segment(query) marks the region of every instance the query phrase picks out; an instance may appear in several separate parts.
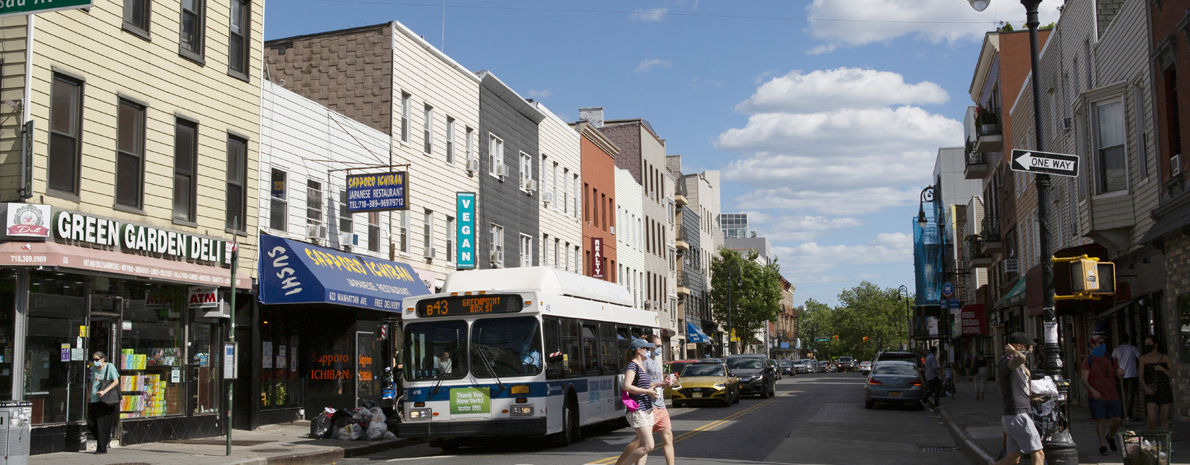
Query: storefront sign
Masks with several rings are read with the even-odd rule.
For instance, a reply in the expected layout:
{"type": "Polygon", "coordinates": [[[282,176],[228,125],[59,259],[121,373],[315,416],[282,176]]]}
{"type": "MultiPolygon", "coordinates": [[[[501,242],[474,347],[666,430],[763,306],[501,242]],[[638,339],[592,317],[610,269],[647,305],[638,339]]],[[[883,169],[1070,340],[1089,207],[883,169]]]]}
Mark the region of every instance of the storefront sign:
{"type": "Polygon", "coordinates": [[[360,174],[347,176],[346,180],[347,188],[347,206],[348,212],[356,212],[401,210],[408,209],[408,178],[406,172],[392,172],[388,173],[360,174]]]}
{"type": "Polygon", "coordinates": [[[987,334],[987,328],[985,316],[985,309],[984,305],[973,304],[965,306],[961,311],[960,315],[962,328],[962,336],[975,336],[987,334]]]}
{"type": "Polygon", "coordinates": [[[430,294],[415,270],[407,264],[382,260],[268,235],[260,235],[259,275],[261,280],[259,298],[262,304],[328,303],[395,312],[399,312],[404,297],[430,294]]]}
{"type": "Polygon", "coordinates": [[[604,279],[603,258],[603,239],[599,237],[591,237],[592,262],[591,265],[592,277],[598,279],[604,279]]]}
{"type": "Polygon", "coordinates": [[[929,337],[934,338],[939,336],[939,330],[938,319],[934,317],[927,317],[927,323],[928,333],[929,337]]]}
{"type": "Polygon", "coordinates": [[[147,226],[141,226],[59,210],[53,217],[54,230],[56,237],[61,240],[81,242],[101,246],[120,247],[126,252],[143,252],[175,259],[230,264],[230,256],[227,252],[229,246],[226,241],[201,237],[185,233],[159,229],[147,226]]]}
{"type": "Polygon", "coordinates": [[[779,348],[782,349],[788,349],[790,348],[790,344],[787,342],[781,342],[779,348]]]}
{"type": "Polygon", "coordinates": [[[218,308],[219,304],[217,290],[214,288],[190,287],[189,292],[188,305],[190,309],[195,309],[218,308]]]}
{"type": "Polygon", "coordinates": [[[475,203],[476,193],[461,192],[456,194],[457,204],[457,241],[456,266],[460,269],[470,269],[475,268],[475,234],[474,227],[475,203]]]}
{"type": "Polygon", "coordinates": [[[7,209],[7,215],[6,232],[8,236],[21,237],[33,237],[48,238],[50,233],[50,222],[51,210],[49,205],[10,203],[7,209]]]}
{"type": "Polygon", "coordinates": [[[450,411],[452,415],[463,414],[486,414],[490,413],[490,397],[489,388],[455,388],[450,390],[450,411]]]}

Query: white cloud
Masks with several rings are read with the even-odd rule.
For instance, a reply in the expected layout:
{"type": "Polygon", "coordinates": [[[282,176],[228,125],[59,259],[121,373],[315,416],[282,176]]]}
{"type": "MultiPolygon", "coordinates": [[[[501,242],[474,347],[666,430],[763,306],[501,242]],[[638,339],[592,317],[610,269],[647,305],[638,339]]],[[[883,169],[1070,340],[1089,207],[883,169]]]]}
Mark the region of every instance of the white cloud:
{"type": "Polygon", "coordinates": [[[667,7],[659,7],[647,10],[636,9],[630,16],[633,21],[650,22],[659,22],[663,20],[668,11],[667,7]]]}
{"type": "Polygon", "coordinates": [[[672,64],[671,60],[663,60],[654,58],[652,59],[648,59],[641,61],[637,68],[633,71],[637,74],[642,74],[656,67],[669,68],[672,64]]]}
{"type": "Polygon", "coordinates": [[[847,108],[874,108],[896,105],[945,103],[949,98],[947,92],[933,82],[925,81],[915,84],[906,83],[899,73],[866,69],[840,67],[832,70],[819,70],[804,74],[800,71],[793,71],[784,76],[773,79],[761,85],[749,99],[737,105],[736,110],[748,114],[779,111],[790,112],[811,112],[830,108],[834,109],[847,108]]]}
{"type": "MultiPolygon", "coordinates": [[[[937,43],[944,41],[951,43],[961,40],[981,41],[985,33],[994,29],[998,21],[1020,22],[1025,16],[1025,9],[1016,2],[1005,1],[995,2],[984,12],[976,12],[963,0],[815,0],[805,8],[810,22],[808,32],[814,37],[834,44],[861,45],[909,36],[937,43]]],[[[1041,25],[1058,20],[1061,2],[1042,2],[1039,11],[1041,25]]]]}
{"type": "Polygon", "coordinates": [[[780,209],[798,211],[814,211],[821,214],[836,215],[855,215],[876,213],[888,208],[910,205],[917,201],[921,187],[911,187],[903,190],[887,187],[864,188],[833,192],[829,191],[801,190],[786,187],[770,189],[757,189],[734,199],[740,209],[780,209]]]}
{"type": "Polygon", "coordinates": [[[552,95],[552,92],[549,88],[544,90],[528,90],[528,96],[532,98],[546,98],[552,95]]]}
{"type": "Polygon", "coordinates": [[[811,55],[818,55],[832,52],[837,49],[843,45],[836,42],[837,43],[831,43],[818,45],[806,51],[806,54],[811,55]]]}
{"type": "Polygon", "coordinates": [[[912,263],[912,236],[906,233],[897,232],[893,233],[879,233],[869,244],[853,245],[820,245],[814,242],[806,242],[790,247],[774,247],[774,253],[779,256],[783,272],[788,269],[795,274],[813,275],[822,273],[840,265],[868,265],[890,263],[912,263]]]}
{"type": "Polygon", "coordinates": [[[799,242],[812,240],[820,235],[832,230],[862,226],[862,221],[851,217],[833,218],[822,216],[784,216],[776,218],[760,213],[749,212],[749,227],[758,231],[758,234],[774,242],[799,242]]]}

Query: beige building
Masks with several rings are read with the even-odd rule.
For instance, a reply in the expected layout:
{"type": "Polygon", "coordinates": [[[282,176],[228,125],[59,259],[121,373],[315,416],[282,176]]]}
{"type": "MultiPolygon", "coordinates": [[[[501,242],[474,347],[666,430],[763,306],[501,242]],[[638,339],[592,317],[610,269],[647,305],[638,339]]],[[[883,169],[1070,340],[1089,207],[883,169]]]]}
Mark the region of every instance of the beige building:
{"type": "MultiPolygon", "coordinates": [[[[87,10],[69,10],[0,19],[3,76],[0,97],[12,103],[0,107],[0,196],[10,214],[1,242],[0,279],[14,284],[0,302],[0,341],[7,341],[0,369],[0,397],[31,401],[34,453],[78,450],[88,405],[80,384],[63,380],[84,380],[91,351],[104,351],[123,375],[140,383],[129,398],[153,400],[124,405],[112,437],[124,444],[219,435],[220,380],[215,369],[225,308],[220,308],[231,287],[229,243],[238,236],[240,256],[236,285],[243,291],[250,289],[255,267],[260,90],[263,1],[210,0],[201,8],[184,8],[187,2],[97,2],[87,10]],[[207,369],[187,369],[187,363],[199,360],[207,369]]],[[[251,295],[243,293],[237,306],[251,306],[251,295]]]]}

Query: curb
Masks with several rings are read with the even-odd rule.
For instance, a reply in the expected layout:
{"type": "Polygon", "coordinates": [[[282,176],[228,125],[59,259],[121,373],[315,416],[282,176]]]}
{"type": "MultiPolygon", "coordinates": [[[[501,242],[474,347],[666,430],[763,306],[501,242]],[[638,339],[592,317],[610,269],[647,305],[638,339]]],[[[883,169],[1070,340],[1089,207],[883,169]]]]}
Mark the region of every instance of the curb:
{"type": "Polygon", "coordinates": [[[244,462],[238,465],[318,465],[332,463],[338,460],[383,452],[416,445],[420,442],[403,439],[396,439],[355,445],[331,446],[324,450],[274,456],[244,462]]]}
{"type": "Polygon", "coordinates": [[[939,407],[937,410],[941,419],[948,429],[959,448],[967,457],[977,464],[984,465],[993,465],[995,460],[971,440],[965,429],[952,418],[948,410],[944,407],[939,407]]]}

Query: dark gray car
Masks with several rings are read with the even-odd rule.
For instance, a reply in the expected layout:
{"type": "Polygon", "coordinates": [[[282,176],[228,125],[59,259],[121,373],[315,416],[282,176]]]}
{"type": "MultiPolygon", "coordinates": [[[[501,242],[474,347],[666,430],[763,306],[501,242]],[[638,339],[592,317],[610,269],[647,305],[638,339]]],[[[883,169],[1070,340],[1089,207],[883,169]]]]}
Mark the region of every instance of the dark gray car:
{"type": "Polygon", "coordinates": [[[769,362],[767,356],[759,354],[742,354],[740,355],[733,355],[726,358],[726,364],[740,380],[740,387],[741,393],[758,395],[763,398],[775,396],[776,371],[769,362]]]}

